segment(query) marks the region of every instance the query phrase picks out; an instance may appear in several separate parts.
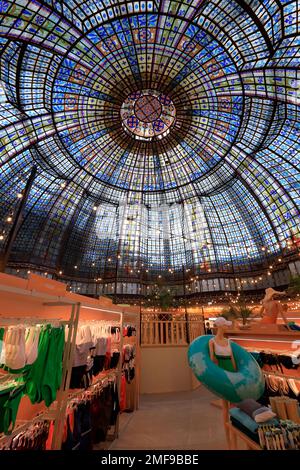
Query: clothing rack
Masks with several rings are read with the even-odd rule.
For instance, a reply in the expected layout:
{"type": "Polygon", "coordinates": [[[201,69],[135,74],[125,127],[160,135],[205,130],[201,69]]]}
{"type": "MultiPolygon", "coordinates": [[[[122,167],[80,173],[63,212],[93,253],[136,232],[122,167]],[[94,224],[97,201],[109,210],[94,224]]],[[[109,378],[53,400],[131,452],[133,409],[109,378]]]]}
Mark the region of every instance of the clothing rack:
{"type": "Polygon", "coordinates": [[[40,301],[41,308],[46,305],[51,308],[65,306],[70,307],[71,311],[68,320],[64,320],[55,318],[46,318],[19,316],[0,316],[0,325],[5,326],[24,324],[31,326],[42,324],[68,325],[68,333],[67,340],[65,345],[62,363],[62,378],[61,385],[57,393],[56,407],[52,411],[51,416],[48,410],[30,419],[24,423],[17,421],[13,433],[9,435],[0,436],[2,440],[9,439],[12,434],[16,435],[14,431],[21,432],[20,425],[24,429],[37,420],[44,419],[50,419],[54,421],[54,429],[52,445],[52,449],[60,450],[59,443],[63,430],[61,423],[63,414],[66,407],[65,396],[70,384],[72,362],[75,346],[77,328],[80,309],[80,303],[67,299],[32,290],[28,290],[0,283],[0,292],[4,293],[10,297],[12,295],[15,303],[19,303],[23,304],[24,298],[29,300],[33,297],[35,302],[40,301]],[[44,302],[47,298],[48,302],[44,302]]]}
{"type": "MultiPolygon", "coordinates": [[[[120,396],[122,365],[121,367],[121,360],[119,360],[119,364],[117,369],[113,371],[110,370],[106,375],[100,377],[86,389],[82,389],[72,392],[69,388],[72,368],[73,360],[76,344],[76,336],[78,328],[81,325],[95,324],[100,323],[106,326],[114,326],[120,328],[120,332],[122,329],[123,313],[121,312],[104,309],[93,308],[89,307],[83,307],[93,310],[109,313],[118,313],[119,317],[119,321],[115,320],[102,320],[98,319],[90,320],[79,320],[79,317],[77,318],[76,329],[72,344],[71,358],[69,364],[69,376],[64,390],[61,397],[61,405],[57,404],[57,408],[60,410],[57,421],[57,429],[54,428],[52,450],[60,450],[62,445],[63,432],[66,413],[68,406],[72,400],[81,395],[92,390],[94,386],[105,380],[109,380],[112,375],[116,382],[118,390],[118,395],[120,396]]],[[[114,438],[118,437],[119,427],[119,416],[118,414],[114,432],[114,438]]],[[[120,334],[120,342],[118,343],[120,348],[120,357],[122,350],[122,335],[120,334]]]]}
{"type": "Polygon", "coordinates": [[[262,369],[263,374],[265,375],[269,375],[281,378],[283,378],[287,380],[289,379],[296,380],[300,381],[300,376],[292,376],[283,374],[279,372],[271,371],[267,371],[262,369]]]}
{"type": "MultiPolygon", "coordinates": [[[[25,280],[6,275],[0,275],[0,292],[5,294],[0,294],[0,309],[8,312],[11,308],[12,316],[0,315],[0,325],[7,326],[21,324],[30,326],[47,324],[68,326],[62,364],[63,369],[61,387],[57,392],[56,401],[46,410],[27,420],[17,420],[15,427],[11,434],[0,437],[0,442],[10,439],[18,433],[24,431],[32,424],[38,421],[47,420],[53,421],[54,428],[51,449],[60,451],[62,442],[66,412],[68,404],[72,398],[92,389],[100,383],[112,379],[116,382],[119,398],[121,389],[122,363],[123,337],[123,320],[124,310],[118,309],[102,308],[89,302],[82,296],[76,294],[72,295],[64,294],[56,296],[51,293],[41,292],[39,290],[23,288],[18,286],[25,286],[25,280]],[[90,385],[88,389],[70,393],[70,384],[80,313],[83,309],[87,318],[92,315],[88,311],[102,312],[94,314],[100,319],[80,319],[80,324],[94,324],[101,323],[105,326],[118,327],[120,331],[120,340],[117,344],[120,351],[120,358],[117,368],[110,371],[90,385]],[[54,319],[50,311],[58,307],[68,307],[63,310],[63,319],[59,318],[60,312],[54,319]],[[25,304],[24,314],[32,304],[31,312],[37,312],[37,317],[29,316],[21,316],[25,304]],[[44,307],[49,318],[43,318],[38,316],[44,307]],[[113,318],[109,319],[110,313],[113,318]]],[[[119,416],[118,414],[114,431],[115,437],[118,437],[119,427],[119,416]]],[[[130,318],[138,316],[134,313],[127,312],[130,318]]],[[[56,287],[49,286],[55,292],[56,287]]],[[[139,326],[136,318],[136,330],[139,326]]],[[[51,280],[47,280],[47,289],[49,284],[51,280]]],[[[134,323],[130,321],[125,323],[134,323]]]]}
{"type": "MultiPolygon", "coordinates": [[[[129,338],[134,338],[129,342],[134,341],[135,345],[135,379],[134,402],[134,408],[136,411],[139,407],[140,385],[140,337],[140,317],[134,313],[130,312],[128,313],[124,313],[123,326],[130,326],[135,328],[136,334],[129,338]]],[[[122,343],[122,351],[123,349],[123,344],[128,341],[128,337],[123,337],[123,327],[122,329],[122,334],[121,334],[123,342],[122,343]]]]}
{"type": "Polygon", "coordinates": [[[45,421],[52,420],[54,419],[48,411],[44,412],[42,412],[38,414],[33,418],[29,420],[21,420],[16,423],[15,427],[12,432],[8,435],[2,435],[0,438],[0,445],[3,443],[10,441],[18,434],[24,431],[25,431],[33,424],[40,421],[45,421]]]}
{"type": "Polygon", "coordinates": [[[94,382],[86,389],[83,389],[77,390],[73,392],[69,392],[68,397],[68,402],[69,402],[78,396],[79,396],[87,392],[89,392],[93,390],[93,388],[98,386],[103,382],[108,381],[108,382],[113,379],[114,381],[118,378],[116,372],[109,371],[105,376],[100,377],[94,382]]]}

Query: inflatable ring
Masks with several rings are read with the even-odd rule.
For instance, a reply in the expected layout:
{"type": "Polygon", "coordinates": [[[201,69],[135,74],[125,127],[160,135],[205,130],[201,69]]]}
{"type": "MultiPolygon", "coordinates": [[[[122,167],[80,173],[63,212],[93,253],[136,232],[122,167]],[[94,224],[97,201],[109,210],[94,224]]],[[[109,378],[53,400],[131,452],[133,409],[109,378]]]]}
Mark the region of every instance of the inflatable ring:
{"type": "Polygon", "coordinates": [[[258,364],[251,354],[233,341],[231,345],[237,368],[237,372],[230,372],[223,369],[217,365],[210,359],[209,346],[209,340],[214,337],[211,335],[197,337],[190,345],[188,351],[188,358],[189,364],[196,378],[206,386],[212,392],[222,398],[234,403],[239,402],[247,398],[252,398],[256,400],[261,397],[264,391],[264,379],[263,374],[258,364]]]}

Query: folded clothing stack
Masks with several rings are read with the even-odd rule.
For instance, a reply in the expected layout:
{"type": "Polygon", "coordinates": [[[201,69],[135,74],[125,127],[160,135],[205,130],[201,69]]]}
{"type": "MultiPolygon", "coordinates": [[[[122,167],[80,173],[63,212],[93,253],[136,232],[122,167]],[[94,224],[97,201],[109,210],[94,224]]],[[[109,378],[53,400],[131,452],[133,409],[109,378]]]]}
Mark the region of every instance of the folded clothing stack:
{"type": "Polygon", "coordinates": [[[267,424],[277,424],[278,420],[276,419],[276,415],[270,408],[262,406],[261,404],[252,399],[247,399],[238,403],[236,407],[230,409],[229,412],[231,421],[234,426],[243,432],[249,437],[256,442],[259,443],[258,428],[260,423],[267,424]]]}

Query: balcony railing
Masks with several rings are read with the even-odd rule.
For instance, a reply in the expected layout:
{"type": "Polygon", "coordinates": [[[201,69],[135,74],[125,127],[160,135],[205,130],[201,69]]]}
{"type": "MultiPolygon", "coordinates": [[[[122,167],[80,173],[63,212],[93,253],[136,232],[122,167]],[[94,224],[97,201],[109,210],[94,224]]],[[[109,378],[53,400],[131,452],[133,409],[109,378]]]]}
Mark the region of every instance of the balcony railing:
{"type": "Polygon", "coordinates": [[[146,318],[142,318],[141,341],[143,346],[175,346],[186,345],[193,341],[197,337],[204,334],[203,321],[199,319],[188,318],[187,320],[182,318],[176,318],[176,316],[169,315],[168,319],[159,319],[155,316],[146,318]]]}

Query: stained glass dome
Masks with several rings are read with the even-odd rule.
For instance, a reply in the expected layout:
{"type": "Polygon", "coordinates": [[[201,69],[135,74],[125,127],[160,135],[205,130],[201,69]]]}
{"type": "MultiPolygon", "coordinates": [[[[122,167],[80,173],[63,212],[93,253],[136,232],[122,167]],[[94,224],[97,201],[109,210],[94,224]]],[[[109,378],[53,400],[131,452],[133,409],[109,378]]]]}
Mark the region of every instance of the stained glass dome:
{"type": "Polygon", "coordinates": [[[115,291],[129,290],[158,278],[173,283],[190,272],[197,277],[197,289],[210,282],[221,290],[227,281],[234,290],[236,277],[259,275],[272,269],[274,264],[298,256],[300,187],[299,116],[300,5],[298,0],[186,0],[182,1],[62,0],[1,0],[0,56],[1,167],[0,252],[8,254],[7,266],[11,269],[38,269],[64,279],[93,285],[97,282],[111,284],[115,291]],[[12,236],[14,222],[19,225],[12,236]]]}

